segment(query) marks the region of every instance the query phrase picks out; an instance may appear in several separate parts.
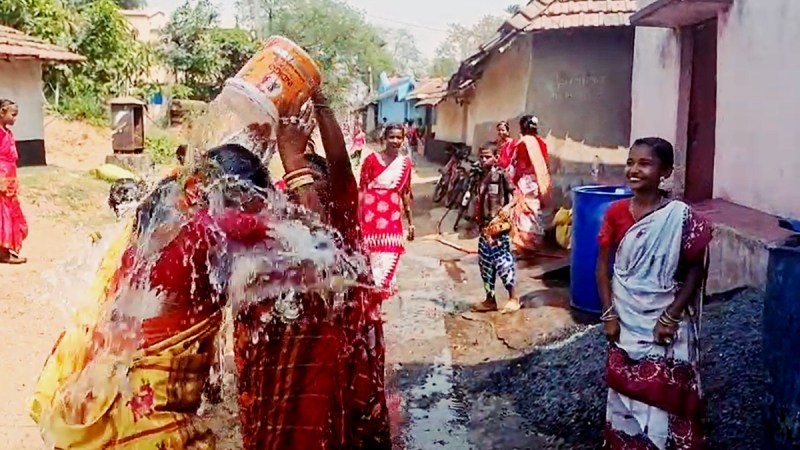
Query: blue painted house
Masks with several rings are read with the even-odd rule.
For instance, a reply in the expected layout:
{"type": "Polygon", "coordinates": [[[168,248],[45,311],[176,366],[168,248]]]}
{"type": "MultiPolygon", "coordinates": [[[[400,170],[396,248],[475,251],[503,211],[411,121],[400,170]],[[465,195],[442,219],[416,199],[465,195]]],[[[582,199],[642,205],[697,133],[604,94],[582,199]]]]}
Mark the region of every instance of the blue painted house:
{"type": "Polygon", "coordinates": [[[370,103],[377,104],[377,110],[376,118],[380,126],[384,118],[388,119],[388,123],[401,123],[407,120],[416,120],[422,117],[415,107],[416,101],[409,98],[409,94],[415,89],[417,82],[413,76],[389,77],[383,72],[380,77],[380,81],[377,94],[370,103]]]}

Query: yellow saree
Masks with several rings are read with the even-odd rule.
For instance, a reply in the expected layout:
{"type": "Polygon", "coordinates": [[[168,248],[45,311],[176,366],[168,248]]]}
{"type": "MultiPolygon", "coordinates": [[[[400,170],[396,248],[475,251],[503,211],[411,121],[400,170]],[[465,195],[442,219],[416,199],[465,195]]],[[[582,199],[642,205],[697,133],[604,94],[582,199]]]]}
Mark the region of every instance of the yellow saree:
{"type": "Polygon", "coordinates": [[[160,342],[137,351],[131,359],[107,349],[92,355],[92,339],[102,319],[107,297],[106,286],[112,283],[130,234],[130,226],[106,253],[91,293],[98,301],[79,310],[73,319],[73,327],[62,333],[38,380],[30,411],[46,443],[58,449],[92,450],[97,449],[142,449],[165,450],[190,449],[214,449],[214,437],[193,413],[200,405],[202,391],[208,377],[212,356],[210,345],[219,329],[222,316],[219,312],[195,325],[160,342]]]}

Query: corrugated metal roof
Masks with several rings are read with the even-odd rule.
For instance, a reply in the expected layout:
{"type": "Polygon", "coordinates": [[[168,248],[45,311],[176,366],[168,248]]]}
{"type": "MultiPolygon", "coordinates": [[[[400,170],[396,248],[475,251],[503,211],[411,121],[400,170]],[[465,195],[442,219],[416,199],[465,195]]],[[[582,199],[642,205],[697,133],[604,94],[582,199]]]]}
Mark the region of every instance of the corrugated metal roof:
{"type": "Polygon", "coordinates": [[[59,46],[53,45],[41,39],[30,36],[15,29],[0,25],[0,58],[7,59],[38,59],[44,61],[74,62],[85,61],[84,57],[59,46]]]}

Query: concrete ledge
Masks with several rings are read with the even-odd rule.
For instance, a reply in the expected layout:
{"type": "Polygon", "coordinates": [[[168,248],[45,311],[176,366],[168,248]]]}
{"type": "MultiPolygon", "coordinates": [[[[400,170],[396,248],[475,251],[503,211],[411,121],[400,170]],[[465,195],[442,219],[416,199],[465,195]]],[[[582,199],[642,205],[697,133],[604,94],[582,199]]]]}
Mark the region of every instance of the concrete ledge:
{"type": "Polygon", "coordinates": [[[766,288],[769,248],[783,242],[794,233],[778,227],[778,218],[765,213],[718,199],[714,199],[693,205],[694,209],[714,223],[714,238],[709,248],[710,264],[708,278],[707,291],[709,295],[723,294],[741,288],[751,287],[764,290],[766,288]]]}

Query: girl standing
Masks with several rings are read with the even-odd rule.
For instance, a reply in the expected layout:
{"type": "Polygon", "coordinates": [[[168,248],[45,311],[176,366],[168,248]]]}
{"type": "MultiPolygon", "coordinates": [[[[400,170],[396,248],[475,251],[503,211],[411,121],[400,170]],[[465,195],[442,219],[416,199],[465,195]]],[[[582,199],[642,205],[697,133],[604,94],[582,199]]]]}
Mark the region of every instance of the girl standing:
{"type": "Polygon", "coordinates": [[[360,164],[362,152],[366,144],[366,135],[362,129],[360,125],[357,124],[355,128],[355,134],[352,141],[351,158],[352,165],[356,167],[360,164]]]}
{"type": "Polygon", "coordinates": [[[497,163],[499,167],[503,169],[511,176],[513,176],[513,168],[511,164],[514,158],[517,143],[510,135],[510,127],[508,121],[501,121],[496,126],[497,136],[498,158],[497,163]]]}
{"type": "Polygon", "coordinates": [[[408,222],[407,239],[413,241],[415,234],[412,218],[411,159],[399,154],[405,138],[403,126],[395,124],[386,127],[383,137],[385,147],[381,152],[370,154],[364,161],[361,173],[360,189],[361,193],[360,212],[360,221],[365,245],[370,257],[374,283],[385,291],[387,299],[395,292],[395,279],[400,257],[404,252],[404,236],[401,218],[404,212],[408,222]]]}
{"type": "Polygon", "coordinates": [[[701,290],[705,274],[705,256],[712,232],[710,224],[696,214],[683,202],[667,199],[659,189],[660,182],[670,176],[673,170],[674,156],[672,144],[660,138],[638,139],[632,147],[627,161],[626,174],[634,194],[633,198],[616,202],[608,209],[599,235],[600,253],[597,265],[597,279],[604,312],[602,318],[610,346],[607,367],[608,392],[606,442],[605,448],[615,450],[634,448],[660,449],[675,448],[690,450],[703,448],[704,440],[701,427],[703,405],[698,370],[698,313],[702,305],[701,290]],[[609,263],[612,250],[616,254],[612,271],[609,263]]]}
{"type": "Polygon", "coordinates": [[[19,111],[15,102],[5,99],[0,99],[0,263],[11,264],[22,264],[28,261],[18,255],[24,240],[28,233],[28,226],[20,206],[18,198],[19,181],[17,177],[17,168],[18,154],[13,133],[9,128],[15,124],[19,111]]]}

